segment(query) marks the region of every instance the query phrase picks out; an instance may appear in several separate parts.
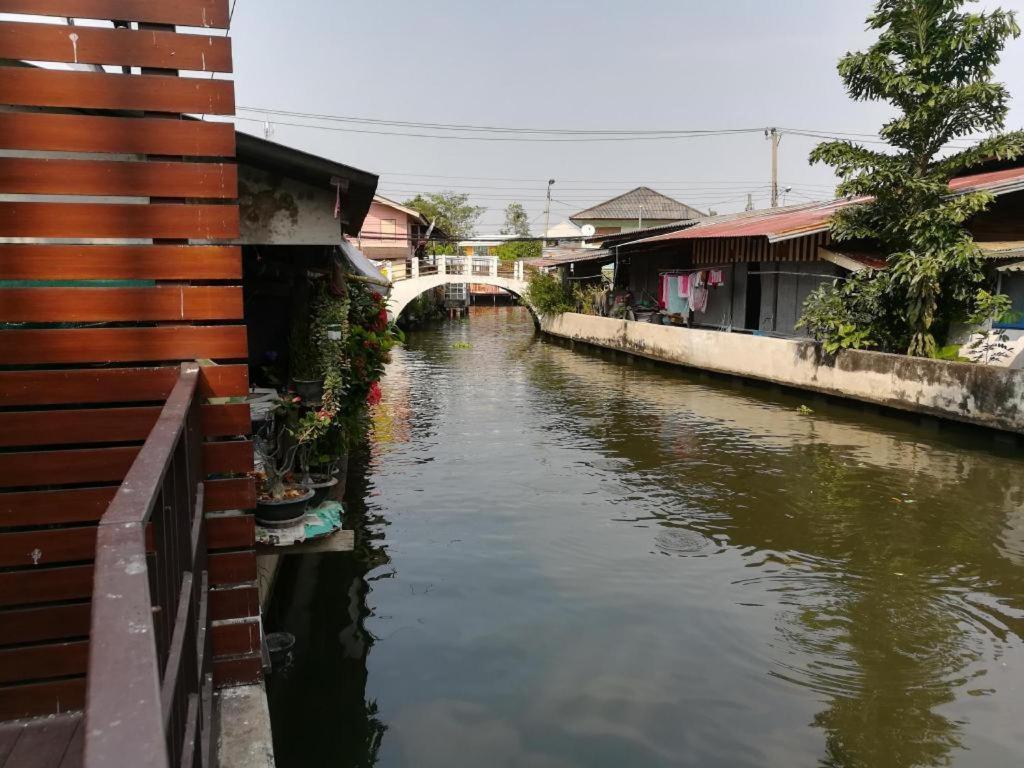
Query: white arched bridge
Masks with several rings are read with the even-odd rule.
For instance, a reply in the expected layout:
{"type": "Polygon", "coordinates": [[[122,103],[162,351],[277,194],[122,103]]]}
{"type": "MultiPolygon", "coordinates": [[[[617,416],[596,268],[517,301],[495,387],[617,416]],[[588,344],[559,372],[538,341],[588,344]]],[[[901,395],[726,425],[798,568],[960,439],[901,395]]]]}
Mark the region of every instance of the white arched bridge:
{"type": "Polygon", "coordinates": [[[387,303],[387,308],[391,319],[397,319],[405,308],[413,299],[427,291],[448,284],[483,284],[500,287],[523,299],[527,286],[524,261],[506,262],[494,257],[447,255],[437,255],[425,259],[413,258],[405,262],[388,262],[384,267],[384,272],[393,285],[387,303]]]}

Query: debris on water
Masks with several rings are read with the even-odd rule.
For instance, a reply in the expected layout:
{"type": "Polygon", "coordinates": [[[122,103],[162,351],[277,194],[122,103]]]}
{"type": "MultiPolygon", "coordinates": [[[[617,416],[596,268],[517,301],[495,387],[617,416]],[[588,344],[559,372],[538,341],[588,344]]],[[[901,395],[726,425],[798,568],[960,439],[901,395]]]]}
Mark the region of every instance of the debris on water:
{"type": "Polygon", "coordinates": [[[812,409],[806,405],[802,405],[796,410],[801,414],[805,415],[809,415],[814,413],[813,409],[812,409]]]}
{"type": "Polygon", "coordinates": [[[456,342],[452,344],[452,349],[471,349],[472,345],[467,342],[456,342]]]}

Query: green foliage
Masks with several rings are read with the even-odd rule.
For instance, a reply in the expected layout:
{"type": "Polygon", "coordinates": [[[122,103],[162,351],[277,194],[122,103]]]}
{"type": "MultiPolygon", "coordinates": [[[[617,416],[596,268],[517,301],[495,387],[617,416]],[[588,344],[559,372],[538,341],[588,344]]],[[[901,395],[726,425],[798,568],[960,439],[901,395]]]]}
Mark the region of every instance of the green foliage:
{"type": "Polygon", "coordinates": [[[542,249],[542,244],[538,241],[513,241],[498,245],[491,251],[502,261],[513,261],[533,259],[541,257],[542,249]]]}
{"type": "MultiPolygon", "coordinates": [[[[887,255],[888,270],[873,275],[883,286],[887,311],[875,317],[849,318],[860,313],[854,308],[836,306],[838,317],[826,322],[819,316],[804,319],[812,334],[836,346],[873,340],[882,349],[922,356],[937,354],[936,335],[943,335],[951,323],[971,313],[982,278],[982,256],[963,224],[992,204],[993,197],[984,191],[950,198],[948,183],[956,175],[993,159],[1012,159],[1024,155],[1024,132],[997,134],[1004,126],[1009,96],[1005,86],[992,80],[1004,43],[1021,33],[1011,12],[970,13],[960,10],[967,0],[879,0],[867,24],[880,35],[867,51],[847,54],[839,63],[839,72],[852,99],[888,102],[898,114],[880,129],[892,152],[873,151],[847,141],[824,142],[811,153],[811,161],[831,165],[842,179],[837,192],[842,196],[869,196],[869,203],[845,208],[833,219],[832,234],[837,241],[864,240],[878,243],[887,255]],[[943,156],[939,152],[952,140],[978,132],[992,134],[973,148],[943,156]],[[842,334],[845,326],[853,322],[858,333],[842,334]]],[[[840,302],[865,303],[854,294],[860,291],[880,292],[870,280],[860,279],[847,290],[833,289],[840,302]]],[[[827,302],[820,294],[808,301],[808,309],[819,313],[827,302]]]]}
{"type": "MultiPolygon", "coordinates": [[[[443,191],[438,193],[418,194],[412,199],[405,201],[404,205],[413,208],[435,223],[436,228],[446,235],[453,242],[470,238],[474,235],[476,223],[486,209],[482,207],[474,206],[469,203],[469,195],[448,191],[443,191]]],[[[454,253],[454,245],[448,244],[436,248],[438,253],[454,253]]]]}
{"type": "Polygon", "coordinates": [[[525,298],[541,315],[551,315],[574,311],[577,303],[572,291],[563,286],[562,281],[558,275],[540,272],[535,272],[528,278],[528,286],[525,298]]]}
{"type": "Polygon", "coordinates": [[[991,293],[981,288],[976,296],[975,310],[968,319],[972,329],[972,339],[968,346],[968,361],[988,364],[996,362],[1010,354],[1009,338],[1005,331],[997,331],[994,327],[996,323],[1016,322],[1020,315],[1012,310],[1012,301],[1008,296],[991,293]]]}
{"type": "Polygon", "coordinates": [[[523,205],[518,202],[511,202],[506,206],[505,213],[505,222],[500,231],[502,235],[515,235],[519,237],[530,237],[530,225],[528,215],[523,205]]]}

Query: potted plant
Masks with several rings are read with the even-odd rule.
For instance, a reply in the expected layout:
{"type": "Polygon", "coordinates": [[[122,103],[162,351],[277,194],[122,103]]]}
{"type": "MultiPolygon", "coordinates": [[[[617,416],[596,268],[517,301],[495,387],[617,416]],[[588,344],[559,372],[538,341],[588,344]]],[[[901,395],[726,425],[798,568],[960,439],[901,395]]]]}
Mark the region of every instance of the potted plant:
{"type": "Polygon", "coordinates": [[[293,327],[289,344],[291,380],[296,392],[305,402],[318,403],[323,396],[323,374],[316,342],[311,335],[311,329],[307,324],[295,323],[293,327]]]}
{"type": "Polygon", "coordinates": [[[326,499],[332,488],[338,484],[338,478],[329,472],[322,472],[314,471],[311,466],[311,461],[315,454],[315,443],[310,443],[302,446],[299,452],[299,462],[300,468],[299,481],[302,485],[312,488],[314,493],[310,503],[313,508],[317,507],[326,499]]]}
{"type": "Polygon", "coordinates": [[[261,470],[257,475],[258,481],[256,519],[263,525],[283,525],[293,523],[303,519],[308,503],[314,496],[313,489],[300,483],[288,482],[301,444],[288,423],[294,420],[298,403],[290,401],[279,401],[270,418],[256,435],[255,446],[261,470]]]}

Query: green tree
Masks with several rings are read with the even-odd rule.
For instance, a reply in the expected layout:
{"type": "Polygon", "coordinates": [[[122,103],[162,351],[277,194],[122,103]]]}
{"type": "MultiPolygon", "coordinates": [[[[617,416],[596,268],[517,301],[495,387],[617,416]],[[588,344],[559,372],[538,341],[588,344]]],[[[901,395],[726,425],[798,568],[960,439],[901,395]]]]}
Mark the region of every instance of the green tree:
{"type": "Polygon", "coordinates": [[[486,209],[470,204],[469,195],[448,191],[435,193],[418,194],[412,199],[405,201],[405,205],[418,211],[431,221],[435,222],[435,226],[448,237],[451,242],[438,249],[438,252],[454,253],[454,243],[474,236],[476,223],[486,209]]]}
{"type": "MultiPolygon", "coordinates": [[[[501,244],[494,249],[495,254],[501,261],[515,261],[540,257],[543,248],[539,241],[515,241],[501,244]]],[[[504,226],[500,230],[501,234],[527,238],[531,236],[529,219],[524,206],[518,202],[511,202],[506,206],[504,226]]]]}
{"type": "Polygon", "coordinates": [[[518,202],[511,202],[506,206],[505,213],[505,222],[500,231],[502,235],[514,235],[520,237],[531,237],[530,225],[527,213],[524,206],[518,202]]]}
{"type": "MultiPolygon", "coordinates": [[[[847,207],[833,219],[832,234],[837,241],[866,240],[878,243],[887,255],[888,269],[858,280],[841,297],[840,308],[865,304],[856,293],[869,289],[876,304],[874,317],[857,337],[861,344],[921,356],[936,354],[936,335],[943,336],[951,322],[969,315],[983,281],[982,256],[963,224],[992,204],[994,198],[986,191],[951,197],[948,182],[966,170],[989,161],[1012,159],[1024,154],[1024,132],[1002,133],[1010,97],[1004,85],[993,81],[993,72],[1006,41],[1021,34],[1012,12],[969,13],[962,9],[968,0],[878,0],[867,26],[880,34],[869,50],[845,55],[837,68],[850,96],[857,101],[887,101],[898,113],[880,130],[891,151],[873,151],[849,141],[832,141],[819,145],[811,154],[811,162],[831,165],[842,179],[837,192],[842,196],[870,196],[868,204],[847,207]],[[951,140],[985,131],[991,135],[966,151],[942,154],[951,140]]],[[[805,318],[835,299],[836,288],[824,288],[810,297],[805,318]]],[[[831,325],[837,329],[858,321],[852,312],[831,325]]],[[[841,339],[827,339],[845,346],[841,339]]]]}

